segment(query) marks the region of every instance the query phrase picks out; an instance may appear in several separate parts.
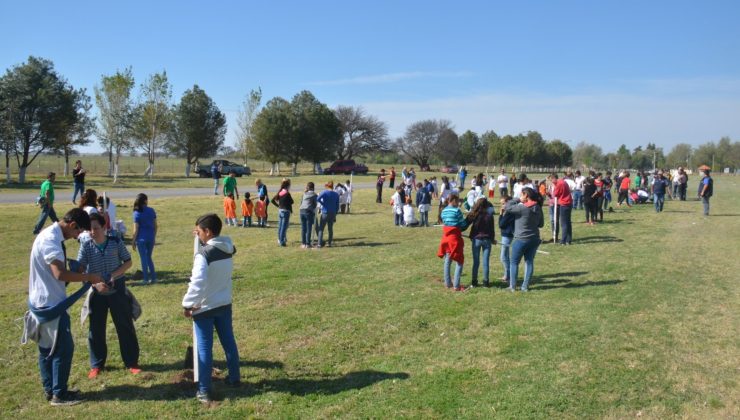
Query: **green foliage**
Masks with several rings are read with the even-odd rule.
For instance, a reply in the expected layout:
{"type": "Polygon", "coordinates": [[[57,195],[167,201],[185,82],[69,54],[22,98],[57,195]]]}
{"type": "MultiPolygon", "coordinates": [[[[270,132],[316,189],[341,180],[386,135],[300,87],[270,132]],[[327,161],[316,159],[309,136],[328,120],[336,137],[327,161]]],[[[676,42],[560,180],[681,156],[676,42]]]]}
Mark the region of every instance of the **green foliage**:
{"type": "Polygon", "coordinates": [[[178,105],[173,108],[172,120],[167,147],[173,153],[179,156],[185,157],[188,165],[195,163],[198,159],[216,154],[219,149],[224,143],[226,130],[226,118],[213,101],[202,89],[195,84],[192,89],[185,91],[178,105]]]}
{"type": "Polygon", "coordinates": [[[605,163],[604,155],[601,148],[598,146],[584,142],[579,142],[574,151],[573,152],[573,163],[577,166],[583,166],[587,168],[596,168],[603,167],[605,163]]]}
{"type": "Polygon", "coordinates": [[[243,103],[239,112],[237,123],[238,127],[237,134],[237,145],[243,157],[245,165],[249,157],[258,157],[250,155],[257,153],[258,151],[254,144],[253,126],[262,100],[262,91],[260,86],[256,89],[251,90],[249,94],[243,103]]]}
{"type": "Polygon", "coordinates": [[[555,139],[546,143],[545,147],[546,153],[546,165],[554,165],[560,167],[570,166],[573,162],[573,152],[568,144],[560,140],[555,139]]]}
{"type": "Polygon", "coordinates": [[[459,137],[459,162],[463,165],[471,163],[481,163],[486,157],[482,146],[480,137],[475,133],[469,130],[468,130],[459,137]]]}
{"type": "Polygon", "coordinates": [[[120,156],[123,151],[132,147],[132,102],[131,93],[135,83],[130,67],[109,76],[102,75],[100,86],[94,87],[97,108],[99,112],[97,136],[101,144],[108,152],[109,160],[113,160],[114,153],[116,166],[119,162],[120,156]]]}
{"type": "Polygon", "coordinates": [[[327,156],[335,156],[343,146],[342,139],[341,125],[335,114],[329,107],[317,100],[310,91],[302,91],[294,96],[291,102],[291,106],[295,121],[295,131],[296,145],[286,150],[287,162],[296,165],[301,159],[316,163],[325,160],[327,156]]]}
{"type": "Polygon", "coordinates": [[[143,101],[134,108],[133,125],[133,133],[136,144],[146,153],[150,163],[147,173],[151,176],[153,172],[154,163],[157,153],[162,149],[166,142],[172,118],[170,101],[173,92],[165,71],[161,73],[156,73],[150,76],[146,83],[141,85],[141,93],[143,101]]]}
{"type": "Polygon", "coordinates": [[[691,145],[684,143],[679,143],[673,147],[666,158],[667,165],[671,168],[676,168],[680,166],[688,168],[689,160],[693,150],[691,145]]]}
{"type": "Polygon", "coordinates": [[[285,149],[289,147],[296,147],[293,143],[295,121],[290,103],[284,99],[279,97],[275,97],[266,103],[255,119],[253,127],[253,133],[256,147],[263,158],[274,165],[282,160],[285,155],[285,149]]]}

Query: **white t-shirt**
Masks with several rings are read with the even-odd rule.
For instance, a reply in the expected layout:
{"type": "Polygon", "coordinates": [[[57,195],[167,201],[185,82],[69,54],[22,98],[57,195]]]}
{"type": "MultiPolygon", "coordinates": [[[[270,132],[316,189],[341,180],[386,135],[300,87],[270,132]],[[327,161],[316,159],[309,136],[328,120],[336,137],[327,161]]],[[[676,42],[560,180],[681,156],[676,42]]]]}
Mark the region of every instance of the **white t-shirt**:
{"type": "Polygon", "coordinates": [[[576,182],[573,179],[569,178],[564,178],[564,180],[568,185],[571,191],[575,191],[574,190],[576,186],[576,182]]]}
{"type": "Polygon", "coordinates": [[[496,179],[492,177],[489,180],[488,184],[488,188],[489,190],[493,190],[496,187],[497,179],[496,179]]]}
{"type": "Polygon", "coordinates": [[[415,217],[415,211],[414,207],[408,204],[407,204],[403,206],[403,217],[404,223],[408,225],[413,224],[417,221],[415,217]]]}
{"type": "Polygon", "coordinates": [[[581,175],[575,178],[575,190],[583,190],[583,185],[585,181],[586,177],[581,175]]]}
{"type": "Polygon", "coordinates": [[[111,228],[115,230],[117,229],[116,221],[116,207],[115,205],[111,200],[106,210],[108,214],[111,225],[111,228]]]}
{"type": "Polygon", "coordinates": [[[502,174],[497,177],[497,180],[499,188],[507,188],[508,190],[508,182],[509,180],[507,176],[503,174],[502,174]]]}
{"type": "Polygon", "coordinates": [[[61,227],[57,222],[41,231],[35,239],[31,250],[29,280],[29,301],[36,308],[55,305],[66,298],[65,282],[56,279],[53,275],[49,265],[56,260],[65,263],[65,257],[62,245],[64,238],[61,227]]]}
{"type": "Polygon", "coordinates": [[[85,206],[83,209],[88,215],[97,214],[98,212],[97,208],[92,206],[85,206]]]}

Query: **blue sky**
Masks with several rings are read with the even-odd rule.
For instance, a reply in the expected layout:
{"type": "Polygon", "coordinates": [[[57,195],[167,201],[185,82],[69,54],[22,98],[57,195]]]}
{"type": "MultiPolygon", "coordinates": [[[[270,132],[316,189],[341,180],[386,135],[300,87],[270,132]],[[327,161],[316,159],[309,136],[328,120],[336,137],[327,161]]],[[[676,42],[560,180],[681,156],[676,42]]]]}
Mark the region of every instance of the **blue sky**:
{"type": "Polygon", "coordinates": [[[265,101],[277,95],[288,99],[305,88],[329,106],[346,105],[360,106],[387,123],[392,137],[401,136],[409,123],[430,118],[451,120],[458,134],[470,129],[479,133],[490,130],[509,135],[536,129],[547,139],[561,138],[574,146],[581,140],[596,144],[610,152],[623,143],[632,148],[652,141],[668,151],[676,143],[685,142],[696,145],[723,137],[740,138],[740,1],[319,1],[132,1],[108,2],[5,0],[0,3],[0,68],[6,69],[34,55],[50,59],[71,84],[91,90],[102,76],[131,65],[138,84],[150,74],[165,69],[173,85],[173,102],[195,83],[204,89],[227,115],[230,129],[226,142],[233,142],[237,110],[251,88],[262,87],[265,101]]]}

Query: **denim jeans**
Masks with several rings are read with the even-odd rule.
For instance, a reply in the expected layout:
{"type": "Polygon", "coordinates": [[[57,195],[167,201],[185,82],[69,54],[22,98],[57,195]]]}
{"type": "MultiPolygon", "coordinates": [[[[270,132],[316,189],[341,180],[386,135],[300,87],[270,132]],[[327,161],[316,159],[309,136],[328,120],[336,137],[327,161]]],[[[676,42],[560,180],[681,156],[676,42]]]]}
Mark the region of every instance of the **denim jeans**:
{"type": "Polygon", "coordinates": [[[424,226],[429,227],[429,212],[420,212],[420,226],[424,226]]]}
{"type": "Polygon", "coordinates": [[[710,209],[709,197],[703,196],[701,198],[703,206],[703,215],[708,217],[710,209]]]}
{"type": "Polygon", "coordinates": [[[82,183],[74,182],[74,189],[72,201],[74,203],[76,199],[78,192],[81,198],[84,192],[84,183],[82,183]]]}
{"type": "Polygon", "coordinates": [[[279,212],[278,238],[278,242],[279,242],[281,246],[286,246],[287,242],[287,230],[289,226],[290,211],[286,209],[280,209],[279,212]]]}
{"type": "Polygon", "coordinates": [[[511,237],[501,236],[501,245],[500,260],[503,266],[504,274],[504,279],[510,279],[510,248],[513,238],[511,237]]]}
{"type": "Polygon", "coordinates": [[[462,272],[462,264],[455,261],[456,267],[454,275],[454,284],[452,283],[450,275],[450,268],[452,259],[450,254],[446,252],[444,259],[443,269],[444,283],[446,287],[452,287],[456,288],[460,287],[460,280],[462,272]]]}
{"type": "Polygon", "coordinates": [[[578,209],[583,209],[582,192],[583,191],[578,190],[574,190],[572,194],[573,202],[572,207],[578,209]]]}
{"type": "Polygon", "coordinates": [[[381,183],[380,185],[376,185],[376,193],[377,191],[376,198],[376,203],[382,203],[382,196],[383,186],[381,183]]]}
{"type": "Polygon", "coordinates": [[[499,188],[500,196],[501,197],[507,196],[508,194],[508,189],[504,187],[505,188],[499,188]]]}
{"type": "Polygon", "coordinates": [[[134,325],[131,304],[125,292],[124,279],[120,279],[115,282],[121,282],[115,293],[108,295],[93,293],[90,299],[90,320],[88,338],[88,344],[90,352],[90,364],[92,368],[102,368],[106,365],[107,355],[106,330],[108,311],[110,311],[117,334],[121,356],[126,367],[137,366],[139,357],[139,346],[134,325]]]}
{"type": "Polygon", "coordinates": [[[560,228],[559,227],[559,223],[556,222],[555,217],[555,207],[554,205],[550,205],[548,206],[549,210],[549,214],[551,230],[554,234],[555,238],[559,237],[560,228]]]}
{"type": "Polygon", "coordinates": [[[243,216],[242,228],[243,227],[251,227],[252,225],[252,217],[250,216],[243,216]]]}
{"type": "Polygon", "coordinates": [[[562,235],[560,242],[562,244],[570,244],[572,241],[572,229],[571,216],[572,206],[558,206],[559,219],[560,223],[560,228],[562,235]]]}
{"type": "Polygon", "coordinates": [[[140,257],[144,283],[145,282],[156,282],[156,273],[152,257],[154,245],[154,240],[141,240],[137,239],[136,244],[138,253],[140,257]]]}
{"type": "Polygon", "coordinates": [[[655,193],[654,192],[654,197],[653,197],[655,209],[656,212],[662,212],[663,210],[665,198],[665,194],[655,193]]]}
{"type": "Polygon", "coordinates": [[[70,318],[66,311],[60,315],[59,326],[54,353],[50,355],[51,348],[46,348],[38,347],[39,351],[38,363],[43,387],[45,392],[58,396],[64,396],[68,389],[68,383],[74,351],[74,344],[70,328],[70,318]]]}
{"type": "Polygon", "coordinates": [[[54,222],[58,222],[58,218],[56,214],[55,209],[47,204],[41,207],[41,212],[38,219],[33,231],[34,234],[38,234],[43,228],[46,221],[47,217],[51,219],[53,223],[54,222]]]}
{"type": "Polygon", "coordinates": [[[232,321],[232,309],[230,304],[222,310],[216,308],[213,315],[200,318],[194,320],[196,335],[199,378],[198,389],[202,392],[208,392],[211,388],[211,376],[213,360],[212,350],[213,346],[213,336],[214,326],[217,333],[226,357],[228,372],[227,380],[232,383],[239,381],[240,377],[239,355],[233,332],[232,321]]]}
{"type": "Polygon", "coordinates": [[[311,232],[315,217],[315,213],[312,211],[300,211],[301,229],[301,243],[304,245],[311,245],[311,232]]]}
{"type": "Polygon", "coordinates": [[[328,244],[331,245],[333,240],[333,225],[336,220],[336,213],[325,213],[321,212],[320,221],[318,233],[318,243],[320,246],[324,246],[323,235],[325,227],[328,228],[328,244]]]}
{"type": "Polygon", "coordinates": [[[489,264],[491,248],[491,239],[473,239],[472,250],[473,259],[472,274],[471,278],[473,285],[477,285],[478,271],[480,265],[481,259],[480,255],[482,251],[483,279],[483,284],[488,285],[489,283],[489,264]]]}
{"type": "Polygon", "coordinates": [[[220,182],[220,178],[214,178],[214,195],[218,195],[218,191],[220,182]]]}
{"type": "Polygon", "coordinates": [[[533,263],[537,249],[540,243],[540,238],[532,238],[530,239],[514,239],[511,246],[510,272],[509,283],[511,289],[515,288],[518,274],[518,266],[523,256],[526,264],[525,265],[524,280],[521,287],[522,290],[527,290],[534,270],[534,263],[533,263]]]}
{"type": "Polygon", "coordinates": [[[403,224],[403,215],[401,214],[399,214],[394,211],[394,225],[397,226],[402,226],[403,224]]]}

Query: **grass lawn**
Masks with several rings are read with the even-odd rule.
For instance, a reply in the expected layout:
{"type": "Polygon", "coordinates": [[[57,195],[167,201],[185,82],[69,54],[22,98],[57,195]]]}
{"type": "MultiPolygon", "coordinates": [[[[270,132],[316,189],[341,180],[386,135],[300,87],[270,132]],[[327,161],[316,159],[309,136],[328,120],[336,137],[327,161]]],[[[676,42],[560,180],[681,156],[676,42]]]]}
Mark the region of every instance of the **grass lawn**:
{"type": "MultiPolygon", "coordinates": [[[[288,249],[276,245],[276,211],[271,207],[271,229],[224,228],[236,243],[234,291],[234,327],[241,358],[243,388],[229,389],[219,379],[213,382],[218,402],[207,408],[194,399],[195,387],[181,364],[192,330],[180,307],[192,263],[192,226],[197,215],[210,211],[222,212],[218,197],[153,199],[149,203],[159,213],[160,233],[154,253],[160,284],[145,286],[129,282],[145,312],[136,324],[144,373],[134,377],[123,368],[112,322],[108,328],[109,367],[96,380],[88,380],[87,326],[78,324],[79,302],[71,310],[76,350],[70,382],[84,392],[88,402],[72,408],[54,408],[44,401],[39,378],[35,345],[20,346],[20,318],[25,310],[31,229],[39,211],[31,205],[0,205],[0,217],[8,222],[1,235],[4,250],[0,254],[0,355],[2,392],[0,410],[6,418],[107,417],[189,417],[194,416],[292,418],[340,417],[525,418],[605,418],[643,417],[736,418],[740,416],[739,367],[740,300],[737,285],[740,274],[740,178],[717,177],[711,217],[703,219],[699,201],[666,202],[666,212],[656,215],[649,204],[606,214],[606,223],[591,227],[582,224],[582,212],[574,212],[574,245],[566,248],[544,243],[538,256],[531,293],[509,293],[501,286],[458,293],[446,291],[440,282],[442,263],[436,256],[440,228],[394,228],[389,205],[374,204],[374,190],[356,191],[352,215],[339,215],[335,230],[335,248],[300,250],[298,216],[292,216],[288,249]]],[[[492,279],[502,276],[496,245],[491,261],[492,279]]],[[[131,203],[119,203],[118,214],[131,226],[131,203]]],[[[467,241],[463,284],[470,284],[470,245],[467,241]]],[[[225,369],[223,352],[218,344],[213,347],[217,368],[225,369]]],[[[76,255],[76,243],[68,241],[68,255],[76,255]]]]}

